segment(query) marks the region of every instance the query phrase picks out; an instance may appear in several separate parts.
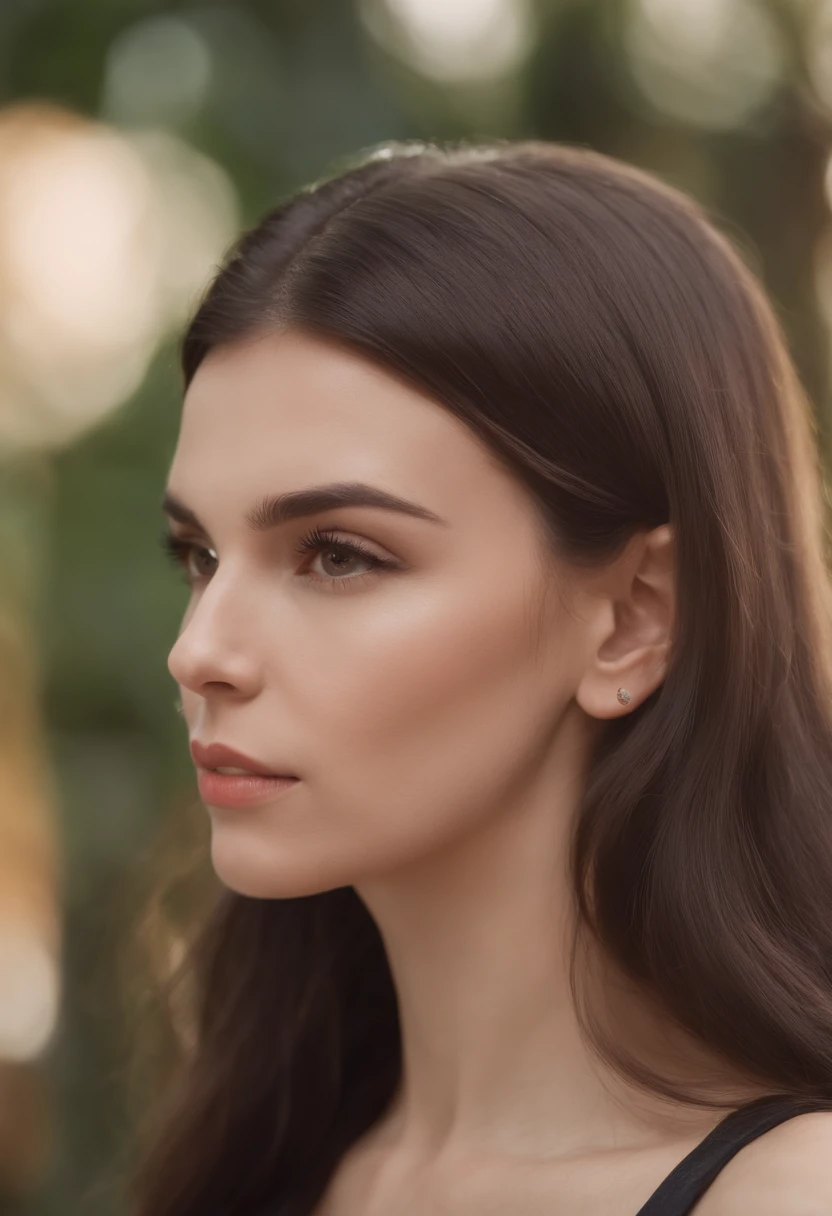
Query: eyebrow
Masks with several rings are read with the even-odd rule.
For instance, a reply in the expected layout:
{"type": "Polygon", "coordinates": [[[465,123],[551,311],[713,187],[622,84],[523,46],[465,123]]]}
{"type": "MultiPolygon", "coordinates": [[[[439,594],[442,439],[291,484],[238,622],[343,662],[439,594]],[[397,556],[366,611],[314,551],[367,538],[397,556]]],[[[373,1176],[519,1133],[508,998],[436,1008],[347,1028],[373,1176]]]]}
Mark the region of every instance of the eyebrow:
{"type": "MultiPolygon", "coordinates": [[[[262,498],[245,514],[245,522],[253,531],[266,532],[289,521],[343,507],[371,507],[423,519],[447,527],[447,521],[425,507],[364,483],[349,482],[322,485],[262,498]]],[[[172,494],[166,491],[162,504],[162,511],[177,522],[195,527],[201,531],[205,530],[194,512],[172,494]]]]}

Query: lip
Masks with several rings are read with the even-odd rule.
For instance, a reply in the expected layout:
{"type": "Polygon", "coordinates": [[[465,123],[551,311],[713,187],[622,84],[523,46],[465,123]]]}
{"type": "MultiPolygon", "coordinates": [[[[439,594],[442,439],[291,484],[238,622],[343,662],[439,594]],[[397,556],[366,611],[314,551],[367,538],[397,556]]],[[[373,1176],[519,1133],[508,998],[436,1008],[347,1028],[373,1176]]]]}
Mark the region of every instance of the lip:
{"type": "Polygon", "coordinates": [[[257,761],[221,744],[204,745],[193,739],[190,744],[191,755],[197,767],[199,791],[204,802],[214,807],[242,807],[271,801],[297,784],[299,779],[293,775],[278,773],[257,761]],[[239,774],[225,774],[214,771],[217,767],[234,767],[248,770],[239,774]]]}
{"type": "Polygon", "coordinates": [[[234,767],[246,769],[249,774],[272,778],[281,778],[294,777],[294,774],[279,772],[237,751],[219,743],[205,745],[193,739],[190,743],[190,752],[195,763],[200,769],[209,770],[221,767],[234,767]]]}
{"type": "Polygon", "coordinates": [[[238,808],[272,802],[300,782],[297,778],[281,776],[265,776],[254,774],[222,774],[209,769],[200,769],[198,773],[198,784],[201,798],[207,805],[217,807],[238,808]]]}

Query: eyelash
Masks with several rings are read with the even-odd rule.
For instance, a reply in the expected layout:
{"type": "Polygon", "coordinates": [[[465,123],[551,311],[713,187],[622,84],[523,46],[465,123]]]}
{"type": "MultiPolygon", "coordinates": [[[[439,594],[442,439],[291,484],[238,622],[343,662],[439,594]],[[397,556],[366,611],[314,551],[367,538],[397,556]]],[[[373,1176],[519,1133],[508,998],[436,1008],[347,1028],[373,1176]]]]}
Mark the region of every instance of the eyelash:
{"type": "MultiPolygon", "coordinates": [[[[334,534],[316,527],[306,534],[298,543],[294,551],[300,555],[311,552],[316,553],[327,549],[360,557],[371,565],[371,570],[357,575],[348,575],[342,578],[310,575],[313,581],[330,584],[333,590],[338,590],[339,586],[361,582],[380,569],[395,569],[399,564],[391,560],[380,558],[358,542],[341,540],[334,534]]],[[[195,551],[207,552],[207,548],[189,540],[177,536],[166,530],[161,537],[162,548],[174,565],[184,571],[186,583],[192,587],[211,576],[193,577],[188,572],[188,560],[195,551]]]]}

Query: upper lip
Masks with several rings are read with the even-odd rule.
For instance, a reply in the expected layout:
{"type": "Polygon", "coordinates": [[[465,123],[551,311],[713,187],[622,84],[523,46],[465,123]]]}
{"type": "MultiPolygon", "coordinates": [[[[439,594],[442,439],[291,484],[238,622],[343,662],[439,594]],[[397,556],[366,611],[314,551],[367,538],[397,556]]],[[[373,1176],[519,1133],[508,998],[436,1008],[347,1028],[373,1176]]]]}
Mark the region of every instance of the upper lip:
{"type": "Polygon", "coordinates": [[[255,774],[267,776],[288,776],[292,774],[281,773],[226,746],[216,742],[206,746],[193,739],[190,744],[190,751],[193,759],[198,766],[208,769],[215,769],[221,767],[231,767],[243,769],[255,774]]]}

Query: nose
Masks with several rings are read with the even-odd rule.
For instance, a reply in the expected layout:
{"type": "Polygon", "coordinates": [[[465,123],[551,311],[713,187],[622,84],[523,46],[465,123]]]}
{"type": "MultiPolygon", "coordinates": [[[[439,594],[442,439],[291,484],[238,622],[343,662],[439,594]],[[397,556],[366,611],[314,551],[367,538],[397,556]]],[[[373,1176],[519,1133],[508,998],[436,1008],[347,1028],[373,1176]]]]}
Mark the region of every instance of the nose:
{"type": "Polygon", "coordinates": [[[260,666],[255,656],[251,639],[253,633],[238,595],[228,584],[223,588],[216,577],[187,612],[179,635],[168,656],[168,669],[178,684],[192,692],[204,696],[223,694],[239,698],[255,696],[260,687],[260,666]]]}

